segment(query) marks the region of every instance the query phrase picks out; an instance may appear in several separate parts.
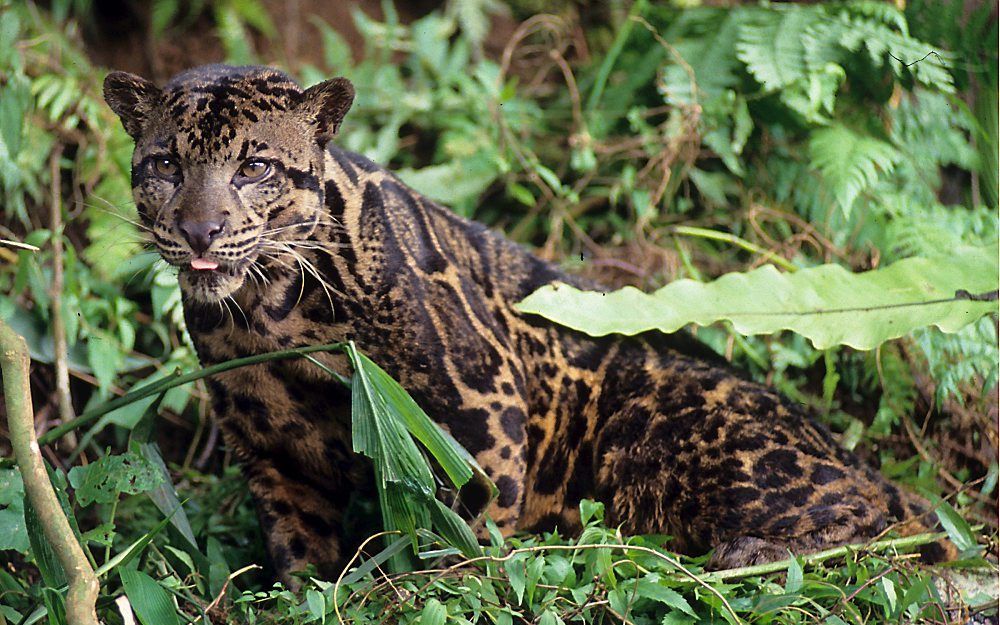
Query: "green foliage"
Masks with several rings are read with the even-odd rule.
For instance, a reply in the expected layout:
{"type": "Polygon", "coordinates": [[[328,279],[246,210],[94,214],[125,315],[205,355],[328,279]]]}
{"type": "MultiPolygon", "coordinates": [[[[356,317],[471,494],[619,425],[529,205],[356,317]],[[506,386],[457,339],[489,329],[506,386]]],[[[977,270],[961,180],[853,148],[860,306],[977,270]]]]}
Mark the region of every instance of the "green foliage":
{"type": "Polygon", "coordinates": [[[0,551],[13,550],[23,554],[27,552],[29,544],[25,525],[24,508],[24,490],[19,470],[15,468],[0,469],[0,551]]]}
{"type": "Polygon", "coordinates": [[[171,625],[180,623],[176,609],[167,591],[152,578],[140,570],[120,569],[119,574],[123,589],[141,625],[171,625]]]}
{"type": "Polygon", "coordinates": [[[878,182],[881,176],[891,172],[899,155],[892,145],[869,136],[860,135],[845,126],[837,124],[813,132],[809,144],[809,153],[814,168],[820,172],[824,185],[830,189],[838,204],[845,213],[850,212],[858,195],[878,182]]]}
{"type": "Polygon", "coordinates": [[[669,334],[690,323],[705,325],[727,319],[740,334],[770,334],[786,328],[808,337],[818,350],[844,344],[859,349],[871,349],[923,326],[934,325],[949,333],[997,310],[996,293],[1000,278],[996,247],[955,249],[949,257],[905,259],[879,270],[854,275],[839,265],[824,265],[783,274],[770,264],[747,273],[730,273],[708,284],[690,280],[678,280],[648,295],[630,286],[610,293],[581,291],[564,284],[541,287],[517,306],[523,312],[533,313],[595,336],[612,333],[635,334],[655,329],[669,334]],[[630,316],[621,316],[621,310],[634,311],[630,316]]]}
{"type": "MultiPolygon", "coordinates": [[[[323,62],[314,68],[288,58],[306,84],[343,74],[356,83],[359,97],[337,141],[393,168],[414,187],[555,257],[582,258],[571,267],[629,267],[630,281],[651,287],[685,276],[700,281],[770,262],[786,267],[843,266],[857,272],[997,241],[997,27],[988,3],[908,1],[905,14],[889,3],[866,0],[809,4],[613,3],[607,17],[582,25],[546,17],[508,42],[509,65],[484,47],[490,17],[505,12],[492,0],[453,0],[413,22],[404,24],[388,0],[379,19],[353,12],[365,52],[356,56],[335,25],[312,21],[323,41],[323,62]]],[[[305,623],[370,622],[520,623],[629,622],[866,622],[938,619],[940,598],[926,571],[893,556],[866,555],[818,565],[804,557],[787,562],[787,572],[716,578],[702,571],[703,560],[674,557],[661,537],[625,537],[604,525],[601,505],[581,503],[585,531],[577,538],[530,534],[505,541],[491,528],[492,543],[479,565],[463,560],[480,551],[467,526],[429,492],[459,489],[467,461],[387,376],[355,352],[353,361],[370,376],[357,377],[356,421],[368,429],[355,442],[379,459],[384,525],[413,531],[374,555],[362,554],[340,584],[310,578],[297,594],[246,568],[265,561],[254,511],[236,465],[208,444],[215,438],[198,381],[174,386],[173,370],[195,368],[173,272],[143,249],[129,192],[131,141],[99,97],[103,72],[86,57],[79,30],[94,27],[90,0],[56,0],[48,11],[27,3],[0,0],[0,237],[39,245],[38,253],[0,248],[0,314],[28,338],[40,400],[48,400],[53,306],[63,308],[76,407],[89,419],[77,440],[88,465],[53,448],[70,475],[56,468],[52,476],[102,581],[102,619],[119,622],[107,598],[126,594],[141,622],[305,623]],[[64,292],[54,295],[49,208],[58,198],[64,210],[64,292]],[[97,414],[118,388],[146,388],[145,398],[97,414]],[[401,571],[406,566],[447,571],[381,574],[387,561],[401,571]],[[426,455],[446,459],[428,482],[426,455]],[[169,418],[159,437],[148,425],[157,416],[169,418]],[[217,597],[228,616],[203,613],[217,597]]],[[[697,329],[707,344],[826,418],[847,448],[878,452],[885,474],[945,495],[955,488],[935,482],[940,468],[973,485],[956,498],[961,514],[993,515],[997,470],[947,455],[919,459],[902,430],[932,388],[937,407],[922,443],[933,452],[931,432],[956,430],[961,444],[988,447],[989,435],[946,414],[956,404],[978,415],[997,384],[998,353],[994,312],[952,334],[925,327],[865,355],[843,348],[821,352],[793,333],[744,337],[726,322],[697,329]]],[[[10,622],[60,621],[62,577],[9,463],[0,467],[0,549],[14,564],[0,571],[0,613],[10,622]]],[[[284,58],[276,16],[259,0],[154,0],[145,41],[174,38],[201,19],[232,63],[284,58]]],[[[941,524],[966,547],[986,540],[959,517],[946,512],[941,524]]],[[[352,502],[350,514],[377,517],[369,502],[352,502]]],[[[464,488],[492,487],[476,467],[464,488]]],[[[984,279],[982,268],[955,273],[954,282],[984,279]]]]}
{"type": "Polygon", "coordinates": [[[162,479],[155,466],[139,454],[131,452],[119,455],[106,455],[85,467],[74,467],[69,474],[69,480],[75,491],[77,504],[87,506],[94,502],[104,504],[115,502],[122,493],[135,494],[150,490],[159,484],[162,479]]]}
{"type": "MultiPolygon", "coordinates": [[[[325,598],[327,620],[355,624],[390,622],[407,623],[447,622],[464,623],[598,623],[602,622],[663,623],[726,622],[799,623],[813,620],[831,622],[879,622],[902,618],[916,620],[935,613],[940,599],[927,574],[909,567],[893,556],[848,557],[843,566],[828,566],[817,560],[791,558],[767,571],[749,569],[710,573],[703,570],[704,559],[680,558],[663,548],[666,537],[626,537],[603,525],[603,506],[586,501],[580,503],[585,526],[578,538],[567,539],[555,534],[501,540],[496,534],[482,559],[453,562],[444,569],[429,561],[427,569],[390,577],[377,572],[349,583],[317,583],[314,590],[325,598]]],[[[302,606],[274,591],[267,593],[245,593],[237,602],[243,619],[250,622],[265,609],[281,623],[292,623],[303,614],[316,614],[308,605],[321,605],[318,599],[302,606]]]]}
{"type": "Polygon", "coordinates": [[[928,329],[915,332],[916,341],[928,362],[929,373],[936,383],[935,394],[938,405],[950,397],[962,398],[967,394],[962,392],[964,387],[974,395],[991,393],[997,384],[1000,358],[996,325],[992,319],[985,318],[953,334],[945,334],[928,329]]]}
{"type": "Polygon", "coordinates": [[[751,12],[740,26],[736,48],[737,58],[744,63],[752,76],[768,91],[777,91],[804,79],[808,71],[805,42],[803,35],[809,28],[817,24],[824,16],[821,11],[805,9],[798,7],[790,7],[785,10],[751,12]]]}
{"type": "MultiPolygon", "coordinates": [[[[352,342],[347,350],[355,371],[351,383],[352,405],[352,438],[354,451],[368,456],[373,462],[385,531],[401,531],[411,537],[414,553],[418,552],[417,529],[436,528],[448,544],[456,546],[463,554],[472,557],[479,553],[479,545],[467,524],[453,511],[435,499],[436,488],[433,473],[412,438],[419,439],[439,464],[455,489],[461,489],[473,476],[473,466],[482,480],[488,481],[473,459],[443,432],[393,379],[354,347],[352,342]]],[[[396,558],[394,564],[400,571],[405,568],[405,561],[396,558]]],[[[478,516],[483,510],[470,511],[478,516]]],[[[495,487],[489,483],[495,497],[495,487]]]]}

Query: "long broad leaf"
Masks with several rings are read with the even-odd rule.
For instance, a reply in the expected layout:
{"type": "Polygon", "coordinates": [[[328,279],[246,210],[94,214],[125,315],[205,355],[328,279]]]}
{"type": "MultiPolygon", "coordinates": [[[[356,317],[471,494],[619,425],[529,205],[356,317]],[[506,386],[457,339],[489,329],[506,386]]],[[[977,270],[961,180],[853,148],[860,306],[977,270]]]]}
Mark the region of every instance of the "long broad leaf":
{"type": "Polygon", "coordinates": [[[144,625],[179,625],[178,615],[168,592],[148,575],[138,570],[126,569],[120,569],[119,574],[126,595],[140,622],[144,625]]]}
{"type": "Polygon", "coordinates": [[[788,274],[768,265],[746,273],[729,273],[708,284],[685,279],[674,282],[649,295],[630,286],[615,292],[584,292],[563,284],[542,287],[517,305],[522,312],[537,314],[595,337],[615,333],[631,335],[650,330],[673,332],[688,324],[706,325],[729,319],[737,331],[745,335],[768,334],[787,329],[808,337],[819,350],[840,344],[866,350],[925,326],[933,325],[952,333],[984,315],[997,312],[998,258],[997,249],[965,248],[951,251],[949,256],[934,259],[908,258],[881,269],[855,274],[838,265],[824,265],[788,274]]]}

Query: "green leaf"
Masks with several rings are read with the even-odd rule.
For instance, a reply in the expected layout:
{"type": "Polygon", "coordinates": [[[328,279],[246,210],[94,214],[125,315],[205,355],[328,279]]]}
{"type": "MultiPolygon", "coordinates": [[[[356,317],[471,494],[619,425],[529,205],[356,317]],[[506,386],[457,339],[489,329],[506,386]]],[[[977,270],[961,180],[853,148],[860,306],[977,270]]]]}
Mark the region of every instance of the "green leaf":
{"type": "Polygon", "coordinates": [[[448,615],[446,607],[437,599],[431,598],[426,603],[421,611],[419,623],[422,625],[444,625],[448,615]]]}
{"type": "Polygon", "coordinates": [[[631,607],[635,600],[635,596],[634,587],[630,583],[611,590],[607,596],[609,605],[614,611],[625,619],[630,617],[631,607]]]}
{"type": "Polygon", "coordinates": [[[788,569],[784,591],[786,595],[791,595],[797,593],[801,590],[803,583],[803,569],[797,558],[790,556],[788,569]]]}
{"type": "Polygon", "coordinates": [[[939,521],[951,540],[962,553],[978,549],[978,544],[970,526],[947,501],[942,500],[935,506],[935,512],[939,521]]]}
{"type": "Polygon", "coordinates": [[[603,502],[596,501],[588,499],[582,499],[579,504],[581,519],[581,524],[585,526],[593,519],[599,522],[604,519],[604,506],[603,502]]]}
{"type": "Polygon", "coordinates": [[[355,371],[364,370],[364,378],[370,382],[372,390],[384,398],[384,402],[374,402],[374,406],[384,406],[390,416],[405,426],[406,430],[420,441],[440,465],[455,486],[459,487],[465,484],[472,476],[473,472],[468,463],[469,455],[428,416],[396,381],[377,365],[365,356],[356,351],[352,343],[349,351],[355,371]]]}
{"type": "Polygon", "coordinates": [[[552,610],[546,609],[542,614],[538,621],[538,625],[563,625],[564,621],[554,612],[552,610]]]}
{"type": "Polygon", "coordinates": [[[526,578],[527,572],[526,557],[522,554],[518,554],[507,561],[504,566],[508,579],[517,599],[518,604],[522,603],[526,586],[526,578]]]}
{"type": "Polygon", "coordinates": [[[325,624],[325,617],[326,613],[324,596],[320,592],[313,588],[306,589],[306,603],[310,614],[315,620],[325,624]]]}
{"type": "Polygon", "coordinates": [[[917,608],[925,602],[932,599],[930,588],[932,581],[931,576],[924,574],[915,583],[906,590],[899,604],[900,611],[904,611],[911,606],[916,606],[917,608]]]}
{"type": "Polygon", "coordinates": [[[406,168],[398,170],[396,174],[408,185],[436,201],[451,205],[459,204],[477,199],[499,175],[499,171],[485,159],[465,157],[437,165],[432,165],[419,169],[406,168]]]}
{"type": "Polygon", "coordinates": [[[455,512],[436,499],[431,499],[429,507],[430,515],[434,526],[448,543],[457,547],[467,557],[476,557],[483,554],[478,541],[467,523],[455,512]]]}
{"type": "Polygon", "coordinates": [[[148,575],[138,570],[126,569],[120,569],[119,574],[126,595],[135,613],[142,625],[180,625],[176,609],[167,591],[148,575]]]}
{"type": "MultiPolygon", "coordinates": [[[[13,160],[18,156],[21,148],[24,121],[31,106],[31,94],[29,86],[23,77],[11,76],[8,81],[0,90],[0,137],[6,146],[9,158],[13,160]]],[[[8,14],[4,16],[5,20],[14,16],[8,14]]]]}
{"type": "Polygon", "coordinates": [[[826,186],[832,193],[845,215],[849,214],[858,195],[873,186],[884,176],[891,172],[900,156],[895,146],[870,136],[860,134],[839,123],[812,132],[809,144],[809,152],[813,167],[819,171],[826,186]]]}
{"type": "Polygon", "coordinates": [[[96,544],[102,546],[112,546],[115,535],[114,525],[110,523],[102,523],[81,534],[80,539],[81,544],[96,544]]]}
{"type": "Polygon", "coordinates": [[[27,553],[30,544],[25,524],[23,483],[18,468],[0,469],[0,551],[7,550],[13,550],[23,554],[27,553]]]}
{"type": "Polygon", "coordinates": [[[538,555],[528,564],[526,574],[526,585],[525,592],[528,605],[534,604],[534,596],[537,586],[543,575],[545,564],[545,559],[543,555],[538,555]]]}
{"type": "Polygon", "coordinates": [[[115,501],[121,493],[135,494],[147,491],[159,485],[163,480],[156,466],[137,453],[131,451],[120,455],[107,455],[84,467],[74,467],[69,474],[70,482],[76,490],[76,500],[82,506],[87,506],[94,502],[105,504],[115,501]]]}
{"type": "MultiPolygon", "coordinates": [[[[411,537],[416,551],[416,530],[435,526],[444,539],[468,556],[473,557],[481,552],[477,541],[466,523],[452,511],[435,499],[434,479],[426,460],[410,436],[415,436],[428,450],[456,487],[466,484],[473,475],[474,462],[466,452],[424,413],[400,385],[367,357],[359,353],[351,342],[347,351],[355,371],[351,382],[354,450],[372,458],[377,478],[376,483],[385,528],[390,531],[399,529],[411,537]]],[[[495,488],[476,467],[477,483],[486,479],[491,499],[495,494],[495,488]]],[[[392,558],[392,566],[397,569],[403,566],[402,556],[392,558]]]]}
{"type": "Polygon", "coordinates": [[[896,582],[888,576],[884,576],[879,580],[882,591],[886,600],[887,615],[890,615],[896,612],[897,602],[896,582]]]}
{"type": "Polygon", "coordinates": [[[786,328],[809,338],[818,350],[841,344],[865,350],[929,324],[952,333],[982,316],[997,311],[996,300],[989,301],[1000,282],[997,249],[959,248],[943,259],[907,258],[884,268],[854,275],[839,265],[823,265],[784,275],[770,264],[746,273],[729,273],[710,283],[680,279],[649,295],[631,287],[608,293],[583,291],[561,284],[542,287],[516,306],[520,311],[539,315],[596,337],[614,333],[631,335],[654,329],[671,333],[690,323],[704,326],[722,320],[730,320],[737,331],[744,335],[771,334],[786,328]],[[983,302],[969,297],[983,294],[983,302]]]}
{"type": "Polygon", "coordinates": [[[53,588],[47,587],[42,589],[42,595],[45,611],[49,618],[48,625],[74,625],[67,622],[65,611],[64,595],[53,588]]]}
{"type": "Polygon", "coordinates": [[[197,561],[199,569],[207,569],[209,565],[207,558],[200,551],[190,522],[176,493],[169,472],[155,443],[143,443],[138,446],[141,454],[160,475],[161,481],[158,485],[147,491],[147,495],[157,508],[178,532],[182,538],[187,555],[197,561]]]}
{"type": "Polygon", "coordinates": [[[697,619],[684,614],[682,612],[674,610],[665,615],[659,625],[691,625],[697,622],[697,619]]]}
{"type": "Polygon", "coordinates": [[[115,378],[124,361],[124,356],[115,341],[108,334],[93,334],[87,341],[88,362],[98,380],[101,391],[106,394],[115,378]]]}
{"type": "Polygon", "coordinates": [[[410,543],[410,537],[402,537],[397,539],[384,549],[377,554],[366,561],[348,574],[342,581],[343,585],[348,586],[357,582],[376,569],[382,564],[406,548],[410,543]]]}
{"type": "Polygon", "coordinates": [[[689,603],[681,594],[659,583],[659,577],[653,573],[638,581],[636,587],[637,594],[641,597],[664,604],[668,606],[676,609],[690,616],[695,617],[696,615],[689,603]]]}
{"type": "Polygon", "coordinates": [[[686,105],[717,97],[727,90],[739,86],[741,66],[734,49],[741,26],[746,21],[746,12],[735,10],[713,11],[706,23],[697,25],[705,33],[676,43],[677,55],[667,54],[667,63],[661,73],[658,89],[668,103],[678,105],[686,105]]]}

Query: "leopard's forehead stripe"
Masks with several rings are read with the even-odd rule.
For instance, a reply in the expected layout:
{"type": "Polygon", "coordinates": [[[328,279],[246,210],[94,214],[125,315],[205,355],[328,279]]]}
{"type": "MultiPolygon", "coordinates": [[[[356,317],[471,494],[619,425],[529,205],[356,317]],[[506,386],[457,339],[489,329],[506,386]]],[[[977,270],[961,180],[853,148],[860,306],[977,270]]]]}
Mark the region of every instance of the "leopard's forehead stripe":
{"type": "Polygon", "coordinates": [[[241,129],[257,123],[275,113],[286,111],[300,99],[303,89],[284,73],[269,68],[249,67],[207,66],[178,75],[164,87],[163,115],[176,123],[178,133],[175,150],[193,162],[234,158],[243,159],[254,150],[266,149],[264,142],[244,139],[239,140],[241,129]]]}

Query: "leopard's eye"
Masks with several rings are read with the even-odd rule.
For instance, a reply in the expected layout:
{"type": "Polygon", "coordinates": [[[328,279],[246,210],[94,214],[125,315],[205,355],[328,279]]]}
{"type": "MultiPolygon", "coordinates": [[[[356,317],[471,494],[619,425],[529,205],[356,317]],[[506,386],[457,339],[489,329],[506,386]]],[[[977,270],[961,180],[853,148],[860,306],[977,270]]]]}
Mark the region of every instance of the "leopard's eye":
{"type": "Polygon", "coordinates": [[[265,161],[257,159],[252,159],[243,163],[238,170],[238,175],[246,181],[252,181],[260,179],[267,175],[270,171],[271,167],[269,163],[265,161]]]}
{"type": "Polygon", "coordinates": [[[175,161],[169,158],[158,158],[153,161],[153,171],[159,176],[166,179],[174,179],[178,177],[180,173],[180,167],[175,161]]]}

